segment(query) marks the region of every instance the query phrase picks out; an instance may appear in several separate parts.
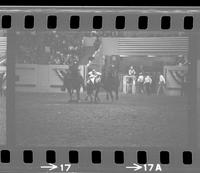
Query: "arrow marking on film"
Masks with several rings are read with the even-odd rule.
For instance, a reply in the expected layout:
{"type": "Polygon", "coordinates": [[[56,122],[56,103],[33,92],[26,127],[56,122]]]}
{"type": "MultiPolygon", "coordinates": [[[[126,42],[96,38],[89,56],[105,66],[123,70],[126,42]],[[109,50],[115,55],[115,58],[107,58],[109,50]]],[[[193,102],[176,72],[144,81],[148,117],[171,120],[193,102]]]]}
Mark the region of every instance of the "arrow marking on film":
{"type": "Polygon", "coordinates": [[[57,168],[58,168],[58,166],[50,163],[49,164],[48,166],[41,166],[41,168],[45,169],[49,169],[49,171],[51,171],[57,168]]]}
{"type": "Polygon", "coordinates": [[[142,166],[139,165],[134,163],[133,166],[128,166],[125,168],[130,169],[134,169],[134,171],[138,171],[138,170],[142,169],[142,166]]]}

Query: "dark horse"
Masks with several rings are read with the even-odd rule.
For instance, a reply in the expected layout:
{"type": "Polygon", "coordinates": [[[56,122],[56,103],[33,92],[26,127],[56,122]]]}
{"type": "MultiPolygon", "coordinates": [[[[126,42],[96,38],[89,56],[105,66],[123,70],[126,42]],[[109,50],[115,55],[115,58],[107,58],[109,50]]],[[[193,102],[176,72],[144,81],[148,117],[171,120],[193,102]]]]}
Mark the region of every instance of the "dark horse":
{"type": "Polygon", "coordinates": [[[71,68],[73,69],[68,70],[67,72],[63,74],[64,78],[63,79],[63,85],[61,89],[63,91],[65,91],[66,88],[70,96],[70,98],[69,102],[72,102],[73,100],[73,95],[74,91],[76,91],[77,97],[76,102],[79,102],[80,100],[80,93],[81,85],[84,89],[84,82],[83,78],[80,73],[78,69],[79,68],[75,69],[71,68]]]}
{"type": "Polygon", "coordinates": [[[91,96],[92,95],[94,91],[94,96],[95,102],[100,101],[98,94],[100,90],[100,88],[103,88],[106,92],[106,99],[109,100],[109,96],[113,102],[114,98],[113,93],[114,92],[116,97],[115,98],[117,101],[119,98],[118,91],[120,83],[118,72],[118,70],[111,66],[105,69],[102,69],[102,75],[100,79],[97,83],[95,79],[93,86],[90,82],[87,86],[87,91],[89,87],[91,96]]]}
{"type": "Polygon", "coordinates": [[[115,95],[115,99],[118,100],[119,98],[118,91],[120,83],[118,72],[118,70],[114,68],[116,67],[111,66],[109,67],[107,68],[109,69],[104,70],[102,74],[102,83],[104,90],[105,88],[106,94],[106,99],[109,100],[109,95],[112,101],[114,100],[113,93],[114,91],[115,95]]]}

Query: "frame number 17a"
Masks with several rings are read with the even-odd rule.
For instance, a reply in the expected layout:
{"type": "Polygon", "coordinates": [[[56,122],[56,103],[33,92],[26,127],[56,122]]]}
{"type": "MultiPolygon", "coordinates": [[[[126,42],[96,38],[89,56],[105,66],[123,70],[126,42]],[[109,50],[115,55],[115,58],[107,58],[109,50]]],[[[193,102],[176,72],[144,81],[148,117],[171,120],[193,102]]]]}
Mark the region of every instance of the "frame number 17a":
{"type": "Polygon", "coordinates": [[[134,163],[130,166],[126,166],[127,169],[132,169],[134,171],[139,171],[140,170],[152,172],[150,171],[160,171],[161,173],[162,169],[160,164],[145,164],[141,165],[134,163]]]}

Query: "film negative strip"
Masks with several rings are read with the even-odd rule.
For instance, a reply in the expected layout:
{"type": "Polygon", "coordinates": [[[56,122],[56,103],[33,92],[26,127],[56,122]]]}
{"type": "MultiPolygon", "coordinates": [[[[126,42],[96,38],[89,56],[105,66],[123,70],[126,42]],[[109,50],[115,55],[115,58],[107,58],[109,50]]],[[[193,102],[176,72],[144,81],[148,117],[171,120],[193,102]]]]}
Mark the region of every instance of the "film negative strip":
{"type": "Polygon", "coordinates": [[[195,173],[200,171],[200,73],[200,8],[176,8],[140,7],[136,8],[126,7],[7,7],[0,7],[0,14],[0,146],[1,159],[0,164],[0,172],[58,172],[62,173],[71,172],[100,173],[123,172],[180,172],[195,173]]]}

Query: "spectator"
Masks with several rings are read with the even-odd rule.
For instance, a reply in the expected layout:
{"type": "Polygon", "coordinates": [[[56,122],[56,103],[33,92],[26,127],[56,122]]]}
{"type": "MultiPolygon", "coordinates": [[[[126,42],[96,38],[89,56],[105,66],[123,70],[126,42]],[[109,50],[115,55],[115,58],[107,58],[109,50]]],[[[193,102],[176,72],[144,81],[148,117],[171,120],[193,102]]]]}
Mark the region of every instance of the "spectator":
{"type": "Polygon", "coordinates": [[[144,84],[147,95],[150,95],[150,93],[152,81],[151,77],[148,75],[147,75],[144,80],[144,84]]]}
{"type": "Polygon", "coordinates": [[[165,90],[165,87],[166,81],[162,73],[159,72],[159,79],[158,86],[157,95],[164,94],[165,90]]]}
{"type": "Polygon", "coordinates": [[[137,81],[138,85],[138,92],[139,94],[143,93],[143,87],[144,77],[142,72],[141,72],[138,77],[137,81]]]}
{"type": "Polygon", "coordinates": [[[136,73],[133,67],[134,66],[130,66],[129,70],[128,71],[128,75],[131,77],[128,77],[127,82],[127,87],[129,92],[131,93],[135,93],[135,75],[136,73]]]}
{"type": "Polygon", "coordinates": [[[128,73],[131,77],[132,76],[136,74],[136,72],[133,67],[134,66],[130,66],[128,73]]]}

